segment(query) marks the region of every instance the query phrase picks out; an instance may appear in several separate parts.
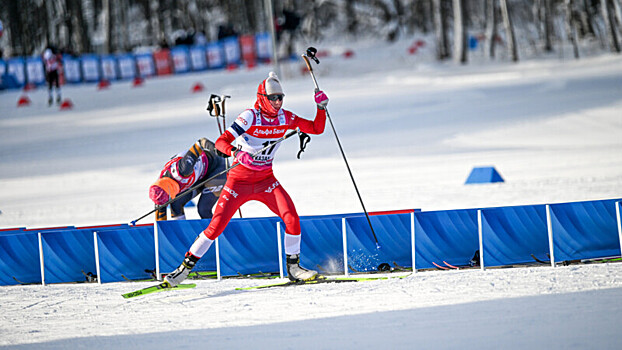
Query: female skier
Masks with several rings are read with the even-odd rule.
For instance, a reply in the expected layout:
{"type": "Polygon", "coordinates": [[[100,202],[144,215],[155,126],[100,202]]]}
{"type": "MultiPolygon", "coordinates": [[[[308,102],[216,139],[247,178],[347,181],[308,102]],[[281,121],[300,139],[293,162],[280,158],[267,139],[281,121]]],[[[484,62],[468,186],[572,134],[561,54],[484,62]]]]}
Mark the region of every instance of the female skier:
{"type": "Polygon", "coordinates": [[[311,280],[317,277],[317,272],[303,268],[299,265],[301,235],[299,218],[291,198],[275,177],[272,170],[272,162],[280,144],[276,144],[259,155],[254,154],[274,142],[285,134],[288,130],[298,128],[303,132],[310,134],[321,134],[325,129],[327,97],[321,90],[314,95],[317,109],[314,121],[301,118],[289,111],[282,109],[284,94],[279,80],[274,72],[270,72],[268,78],[259,84],[254,108],[246,110],[239,115],[235,121],[215,142],[217,150],[226,156],[234,156],[234,164],[241,163],[229,172],[226,183],[216,205],[213,217],[209,225],[197,238],[185,255],[185,259],[177,269],[164,278],[172,286],[176,286],[186,278],[196,263],[207,251],[213,242],[223,231],[237,209],[247,201],[256,200],[263,203],[284,221],[286,228],[284,244],[287,259],[287,272],[290,280],[311,280]],[[237,147],[231,145],[236,140],[237,147]]]}
{"type": "MultiPolygon", "coordinates": [[[[225,160],[217,154],[214,143],[206,138],[201,138],[189,149],[172,157],[165,165],[158,179],[149,189],[149,198],[157,205],[161,206],[179,194],[185,192],[196,184],[204,181],[225,170],[226,166],[225,160]]],[[[185,194],[170,204],[172,220],[185,220],[184,205],[201,193],[197,206],[198,213],[202,219],[212,218],[212,210],[226,181],[226,174],[222,174],[209,181],[199,188],[185,194]]],[[[166,206],[156,211],[156,221],[167,220],[166,206]]]]}

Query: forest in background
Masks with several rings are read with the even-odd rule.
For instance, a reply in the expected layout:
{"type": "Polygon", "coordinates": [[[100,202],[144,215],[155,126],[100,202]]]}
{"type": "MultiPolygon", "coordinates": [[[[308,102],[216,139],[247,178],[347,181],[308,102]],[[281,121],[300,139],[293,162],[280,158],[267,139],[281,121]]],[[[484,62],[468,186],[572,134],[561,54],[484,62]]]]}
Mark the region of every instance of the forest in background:
{"type": "Polygon", "coordinates": [[[0,0],[0,16],[4,29],[0,42],[3,58],[39,55],[50,45],[70,54],[131,52],[181,44],[199,44],[235,34],[251,34],[269,31],[267,7],[272,7],[280,52],[291,52],[311,42],[327,42],[338,39],[353,41],[371,38],[392,41],[407,37],[426,35],[434,38],[437,60],[451,59],[463,63],[468,62],[468,47],[470,38],[476,38],[485,45],[486,56],[497,57],[500,50],[511,60],[518,61],[520,56],[530,56],[553,52],[559,47],[571,45],[574,57],[579,58],[583,51],[594,50],[620,52],[622,31],[622,0],[325,0],[170,0],[0,0]]]}

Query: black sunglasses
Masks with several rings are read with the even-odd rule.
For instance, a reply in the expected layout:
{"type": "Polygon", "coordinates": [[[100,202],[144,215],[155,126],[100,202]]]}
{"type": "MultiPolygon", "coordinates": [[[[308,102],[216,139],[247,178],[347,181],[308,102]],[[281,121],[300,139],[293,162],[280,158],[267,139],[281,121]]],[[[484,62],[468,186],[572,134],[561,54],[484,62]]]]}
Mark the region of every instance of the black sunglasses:
{"type": "Polygon", "coordinates": [[[282,101],[284,97],[284,95],[282,94],[276,94],[268,95],[262,94],[267,97],[268,100],[273,101],[278,101],[276,100],[282,101]]]}

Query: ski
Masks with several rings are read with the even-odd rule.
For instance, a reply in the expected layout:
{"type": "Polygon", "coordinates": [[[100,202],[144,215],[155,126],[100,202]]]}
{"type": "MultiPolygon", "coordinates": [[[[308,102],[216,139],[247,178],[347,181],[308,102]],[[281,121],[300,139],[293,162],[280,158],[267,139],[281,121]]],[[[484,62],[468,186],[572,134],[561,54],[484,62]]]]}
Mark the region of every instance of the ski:
{"type": "Polygon", "coordinates": [[[401,279],[411,275],[409,274],[406,275],[398,276],[368,277],[330,277],[330,278],[323,276],[318,277],[317,279],[304,281],[289,281],[278,283],[257,286],[236,288],[236,290],[251,290],[271,288],[278,287],[284,287],[304,285],[312,285],[326,283],[336,283],[359,282],[368,281],[385,280],[397,278],[401,279]]]}
{"type": "Polygon", "coordinates": [[[128,293],[121,295],[126,299],[148,294],[170,290],[188,289],[196,287],[196,284],[180,284],[174,287],[170,286],[169,282],[163,282],[156,285],[141,289],[128,293]]]}
{"type": "Polygon", "coordinates": [[[444,264],[450,268],[455,269],[460,269],[460,267],[459,266],[455,266],[450,264],[445,261],[443,261],[444,264]]]}
{"type": "Polygon", "coordinates": [[[549,264],[550,266],[550,261],[546,261],[539,259],[533,254],[531,254],[531,257],[537,262],[543,264],[549,264]]]}
{"type": "Polygon", "coordinates": [[[433,265],[439,269],[443,270],[447,270],[451,269],[449,267],[445,267],[438,264],[434,262],[432,262],[433,265]]]}

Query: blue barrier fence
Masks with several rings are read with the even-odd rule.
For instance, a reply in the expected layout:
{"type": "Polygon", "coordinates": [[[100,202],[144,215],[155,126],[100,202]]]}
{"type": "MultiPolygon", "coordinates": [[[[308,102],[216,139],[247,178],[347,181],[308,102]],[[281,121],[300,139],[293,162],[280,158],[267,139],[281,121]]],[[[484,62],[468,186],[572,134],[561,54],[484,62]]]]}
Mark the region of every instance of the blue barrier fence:
{"type": "Polygon", "coordinates": [[[532,255],[545,259],[549,249],[547,228],[546,209],[544,205],[537,206],[523,206],[485,209],[481,210],[483,258],[485,266],[500,266],[534,262],[532,255]]]}
{"type": "Polygon", "coordinates": [[[236,219],[231,221],[223,233],[219,238],[220,272],[220,276],[235,276],[248,274],[265,273],[279,273],[277,223],[281,220],[275,217],[270,218],[244,219],[236,219]]]}
{"type": "MultiPolygon", "coordinates": [[[[468,265],[475,252],[481,249],[482,267],[533,263],[537,260],[552,259],[552,266],[556,262],[621,255],[620,240],[622,229],[619,212],[622,208],[619,199],[557,204],[423,212],[391,212],[370,216],[379,245],[374,238],[365,216],[361,213],[301,217],[301,265],[327,273],[346,273],[375,271],[381,263],[418,269],[443,268],[468,265]]],[[[209,225],[209,219],[201,220],[161,221],[151,225],[133,227],[122,225],[77,228],[71,227],[33,229],[15,228],[0,230],[0,286],[27,283],[54,283],[83,282],[89,273],[97,275],[100,283],[151,278],[152,272],[167,273],[175,269],[194,240],[209,225]]],[[[196,271],[217,271],[220,277],[284,271],[284,255],[278,256],[285,229],[279,218],[232,219],[225,231],[197,264],[196,271]]]]}
{"type": "Polygon", "coordinates": [[[155,271],[155,250],[154,231],[152,226],[146,226],[144,227],[115,229],[100,231],[97,232],[97,256],[99,263],[98,275],[101,282],[113,282],[122,281],[127,279],[132,280],[146,279],[151,277],[150,271],[155,271]]]}
{"type": "Polygon", "coordinates": [[[385,215],[370,216],[370,219],[376,238],[373,235],[367,219],[363,216],[349,218],[345,219],[347,227],[346,232],[348,266],[350,272],[376,271],[380,263],[389,263],[391,267],[412,267],[411,232],[411,214],[389,214],[385,215]]]}
{"type": "Polygon", "coordinates": [[[618,220],[616,216],[616,200],[607,200],[603,201],[591,201],[550,205],[550,212],[555,260],[559,261],[595,258],[620,255],[620,248],[618,220]]]}
{"type": "MultiPolygon", "coordinates": [[[[135,54],[131,53],[109,54],[100,55],[89,53],[78,56],[63,54],[62,59],[62,72],[65,82],[70,84],[99,82],[103,79],[110,81],[149,77],[162,74],[181,74],[240,65],[244,60],[240,45],[248,45],[247,41],[235,36],[203,45],[187,46],[183,45],[174,47],[161,56],[157,56],[159,51],[135,54]],[[168,66],[163,70],[158,70],[163,66],[168,66]]],[[[0,59],[0,89],[15,89],[30,85],[38,86],[46,84],[43,60],[38,56],[33,57],[17,57],[6,60],[0,59]]],[[[255,50],[248,63],[254,64],[255,60],[262,61],[269,60],[271,55],[271,47],[270,36],[264,32],[254,35],[254,44],[250,50],[255,50]]]]}
{"type": "Polygon", "coordinates": [[[414,226],[415,258],[415,268],[420,269],[436,268],[435,264],[446,267],[445,262],[454,266],[463,266],[469,262],[479,248],[478,239],[477,210],[453,210],[416,213],[414,226]]]}
{"type": "Polygon", "coordinates": [[[36,232],[19,232],[16,233],[0,235],[0,285],[13,285],[23,283],[41,283],[40,258],[37,234],[36,232]]]}

